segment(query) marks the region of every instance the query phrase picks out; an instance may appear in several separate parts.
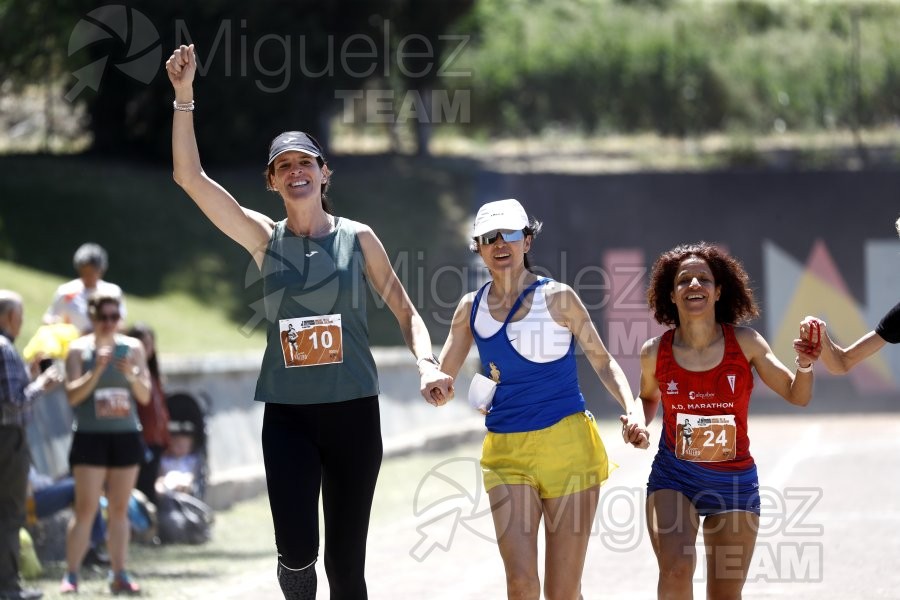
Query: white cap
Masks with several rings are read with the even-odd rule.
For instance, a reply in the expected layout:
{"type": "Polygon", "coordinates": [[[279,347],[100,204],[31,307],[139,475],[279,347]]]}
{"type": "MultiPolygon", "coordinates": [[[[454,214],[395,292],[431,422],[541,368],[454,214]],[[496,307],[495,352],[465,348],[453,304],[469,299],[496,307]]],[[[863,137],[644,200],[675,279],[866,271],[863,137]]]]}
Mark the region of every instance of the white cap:
{"type": "Polygon", "coordinates": [[[506,199],[486,203],[479,209],[474,222],[473,231],[474,238],[495,230],[505,230],[512,231],[525,229],[529,223],[527,215],[521,204],[516,199],[506,199]]]}

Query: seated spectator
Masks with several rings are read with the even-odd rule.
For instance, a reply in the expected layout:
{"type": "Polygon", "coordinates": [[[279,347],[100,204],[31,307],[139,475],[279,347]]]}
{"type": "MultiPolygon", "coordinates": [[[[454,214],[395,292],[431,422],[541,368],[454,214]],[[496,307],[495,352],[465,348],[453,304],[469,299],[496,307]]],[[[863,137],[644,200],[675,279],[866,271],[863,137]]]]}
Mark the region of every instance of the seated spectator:
{"type": "MultiPolygon", "coordinates": [[[[27,524],[32,528],[39,524],[40,520],[49,518],[58,513],[73,506],[75,498],[75,480],[71,477],[65,477],[55,481],[47,475],[41,474],[32,466],[29,472],[29,481],[28,496],[26,503],[27,524]]],[[[93,522],[90,538],[90,546],[84,560],[84,564],[105,566],[110,564],[109,557],[103,549],[106,537],[106,527],[102,512],[99,508],[93,522]]]]}
{"type": "Polygon", "coordinates": [[[207,402],[202,395],[184,392],[179,392],[167,395],[166,400],[170,416],[169,435],[187,434],[192,439],[181,441],[182,447],[169,452],[169,465],[174,463],[174,468],[184,471],[185,467],[189,468],[194,476],[192,494],[198,498],[203,499],[205,495],[208,473],[207,434],[206,426],[207,402]],[[188,461],[175,460],[178,456],[193,455],[188,461]],[[185,444],[191,449],[184,449],[185,444]]]}
{"type": "Polygon", "coordinates": [[[207,542],[211,536],[211,526],[214,520],[213,510],[201,500],[204,463],[204,457],[196,444],[196,432],[194,424],[188,421],[170,421],[170,443],[161,460],[160,475],[157,481],[158,516],[158,531],[160,540],[164,543],[178,543],[197,544],[207,542]]]}
{"type": "Polygon", "coordinates": [[[195,451],[194,441],[195,437],[195,429],[193,423],[187,422],[170,421],[170,439],[168,447],[161,457],[159,475],[157,482],[157,493],[164,493],[170,491],[177,491],[199,497],[199,491],[198,487],[202,458],[199,453],[195,451]]]}

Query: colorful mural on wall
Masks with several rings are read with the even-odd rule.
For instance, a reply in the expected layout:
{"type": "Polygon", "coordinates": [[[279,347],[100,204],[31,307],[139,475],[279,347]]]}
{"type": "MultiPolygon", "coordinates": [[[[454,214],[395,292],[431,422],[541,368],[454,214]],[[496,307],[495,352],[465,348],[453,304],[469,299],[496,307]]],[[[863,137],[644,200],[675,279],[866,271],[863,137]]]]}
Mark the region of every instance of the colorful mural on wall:
{"type": "MultiPolygon", "coordinates": [[[[897,275],[900,243],[880,240],[865,241],[865,265],[860,265],[866,272],[864,294],[861,290],[851,291],[837,267],[825,241],[819,238],[812,247],[808,257],[802,261],[786,252],[776,243],[770,240],[763,241],[765,321],[767,336],[780,359],[787,363],[791,358],[789,350],[791,341],[796,335],[797,323],[809,313],[825,320],[831,337],[843,346],[851,343],[873,329],[887,310],[900,298],[900,279],[897,275]]],[[[884,350],[860,364],[848,375],[857,391],[863,393],[899,391],[900,356],[895,347],[888,346],[884,350]]],[[[823,368],[818,373],[828,376],[823,368]]]]}

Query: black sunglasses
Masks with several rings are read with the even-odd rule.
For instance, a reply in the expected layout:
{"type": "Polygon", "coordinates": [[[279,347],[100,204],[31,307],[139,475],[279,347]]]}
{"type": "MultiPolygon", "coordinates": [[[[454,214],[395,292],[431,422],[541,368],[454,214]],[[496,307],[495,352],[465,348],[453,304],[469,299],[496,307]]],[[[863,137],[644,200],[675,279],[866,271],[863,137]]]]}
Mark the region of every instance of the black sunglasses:
{"type": "Polygon", "coordinates": [[[507,242],[514,242],[523,240],[525,236],[524,230],[494,230],[480,236],[476,236],[475,240],[482,245],[491,245],[502,235],[503,240],[507,242]]]}
{"type": "Polygon", "coordinates": [[[116,322],[121,319],[121,315],[117,312],[118,313],[102,313],[97,316],[96,320],[103,322],[116,322]]]}

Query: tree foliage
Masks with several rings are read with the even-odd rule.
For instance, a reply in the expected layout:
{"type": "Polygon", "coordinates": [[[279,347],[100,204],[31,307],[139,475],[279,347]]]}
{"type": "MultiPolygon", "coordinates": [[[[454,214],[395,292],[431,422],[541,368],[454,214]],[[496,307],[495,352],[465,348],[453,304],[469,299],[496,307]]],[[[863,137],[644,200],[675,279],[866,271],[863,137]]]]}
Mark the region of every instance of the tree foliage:
{"type": "Polygon", "coordinates": [[[740,0],[733,2],[704,2],[656,0],[479,0],[471,17],[477,24],[477,43],[471,44],[460,63],[474,74],[466,83],[474,92],[468,133],[500,135],[530,135],[550,128],[577,131],[588,135],[652,131],[671,136],[697,135],[715,131],[760,132],[890,126],[897,121],[900,92],[900,7],[895,3],[861,3],[850,0],[824,3],[782,2],[775,0],[740,0]]]}
{"type": "MultiPolygon", "coordinates": [[[[339,93],[363,89],[370,81],[393,76],[392,57],[399,36],[413,33],[432,41],[471,7],[474,0],[437,0],[424,3],[413,0],[304,0],[248,3],[237,0],[206,0],[202,2],[162,3],[151,0],[131,0],[99,10],[94,2],[80,0],[58,3],[47,0],[4,0],[0,5],[0,70],[18,85],[66,79],[69,100],[87,103],[94,152],[106,155],[130,155],[163,159],[168,157],[172,91],[161,65],[177,43],[195,43],[202,68],[195,85],[196,127],[205,161],[259,159],[272,137],[284,129],[306,129],[327,143],[329,118],[340,108],[339,93]]],[[[419,81],[402,81],[402,85],[417,86],[419,81]]]]}

